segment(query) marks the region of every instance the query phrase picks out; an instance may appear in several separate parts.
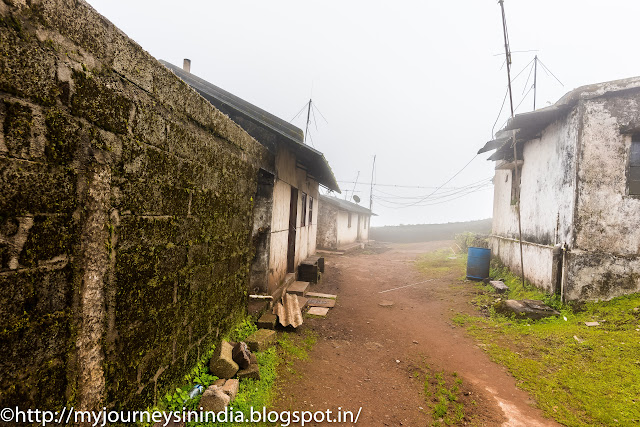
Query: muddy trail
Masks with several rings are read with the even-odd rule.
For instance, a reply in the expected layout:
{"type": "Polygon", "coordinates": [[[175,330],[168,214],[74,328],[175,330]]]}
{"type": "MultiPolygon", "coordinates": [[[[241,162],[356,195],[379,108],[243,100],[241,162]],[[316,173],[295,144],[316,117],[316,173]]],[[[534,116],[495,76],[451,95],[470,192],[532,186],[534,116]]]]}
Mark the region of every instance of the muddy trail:
{"type": "Polygon", "coordinates": [[[463,281],[464,271],[462,267],[419,271],[414,264],[418,255],[450,247],[454,243],[443,241],[414,244],[395,244],[343,255],[326,255],[326,269],[321,283],[313,286],[313,291],[338,294],[337,304],[325,318],[307,318],[298,334],[314,334],[318,339],[307,360],[296,361],[289,369],[284,369],[278,381],[279,393],[273,408],[277,410],[302,410],[321,411],[342,409],[356,412],[362,407],[358,425],[369,426],[423,426],[433,424],[502,426],[552,426],[558,424],[544,417],[527,393],[517,388],[514,378],[502,367],[492,362],[484,352],[463,330],[452,323],[451,318],[455,313],[475,313],[469,302],[477,292],[472,282],[463,281]],[[433,413],[444,389],[455,392],[456,398],[443,413],[433,413]],[[425,282],[412,286],[402,287],[416,282],[425,282]]]}

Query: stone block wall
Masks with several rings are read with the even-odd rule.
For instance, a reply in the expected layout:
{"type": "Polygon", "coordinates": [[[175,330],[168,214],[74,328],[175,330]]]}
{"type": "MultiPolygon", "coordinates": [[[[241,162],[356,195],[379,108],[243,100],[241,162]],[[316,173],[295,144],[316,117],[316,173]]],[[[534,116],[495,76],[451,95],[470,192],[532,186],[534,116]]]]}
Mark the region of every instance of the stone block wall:
{"type": "Polygon", "coordinates": [[[182,379],[245,307],[251,257],[252,205],[259,165],[266,154],[265,149],[82,0],[0,0],[0,348],[0,407],[16,406],[49,409],[70,405],[85,409],[116,407],[134,410],[146,408],[182,379]]]}

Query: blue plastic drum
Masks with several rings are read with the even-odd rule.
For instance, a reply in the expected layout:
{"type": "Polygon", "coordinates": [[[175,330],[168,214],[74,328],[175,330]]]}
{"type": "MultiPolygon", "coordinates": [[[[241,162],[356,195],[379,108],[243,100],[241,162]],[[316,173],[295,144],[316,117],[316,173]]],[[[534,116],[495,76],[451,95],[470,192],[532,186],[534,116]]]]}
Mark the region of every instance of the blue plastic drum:
{"type": "Polygon", "coordinates": [[[482,280],[489,277],[491,251],[490,249],[474,247],[468,247],[467,274],[467,279],[482,280]]]}

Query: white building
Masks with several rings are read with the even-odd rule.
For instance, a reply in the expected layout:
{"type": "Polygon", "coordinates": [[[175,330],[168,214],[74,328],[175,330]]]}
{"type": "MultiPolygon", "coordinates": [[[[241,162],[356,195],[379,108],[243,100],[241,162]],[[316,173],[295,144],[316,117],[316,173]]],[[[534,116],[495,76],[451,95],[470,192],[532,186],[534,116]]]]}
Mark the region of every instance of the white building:
{"type": "Polygon", "coordinates": [[[320,195],[320,208],[318,220],[318,230],[317,243],[319,247],[323,248],[336,250],[345,248],[358,242],[367,242],[369,239],[370,219],[373,214],[370,210],[348,201],[339,199],[335,197],[320,195]]]}
{"type": "Polygon", "coordinates": [[[552,106],[516,116],[489,142],[478,153],[497,150],[489,159],[496,161],[492,236],[490,240],[493,255],[497,256],[514,271],[520,272],[520,256],[518,238],[517,202],[520,206],[521,216],[525,277],[547,292],[561,293],[567,300],[607,299],[640,291],[640,77],[581,87],[570,92],[552,106]],[[515,132],[520,183],[519,190],[515,179],[512,137],[515,132]]]}
{"type": "Polygon", "coordinates": [[[331,190],[341,192],[331,169],[322,153],[305,144],[302,130],[281,119],[178,67],[164,61],[160,61],[167,67],[269,150],[270,156],[262,161],[256,195],[254,199],[253,238],[255,250],[255,257],[251,267],[250,292],[274,294],[289,273],[296,273],[301,262],[316,252],[316,245],[319,187],[321,185],[331,190]]]}

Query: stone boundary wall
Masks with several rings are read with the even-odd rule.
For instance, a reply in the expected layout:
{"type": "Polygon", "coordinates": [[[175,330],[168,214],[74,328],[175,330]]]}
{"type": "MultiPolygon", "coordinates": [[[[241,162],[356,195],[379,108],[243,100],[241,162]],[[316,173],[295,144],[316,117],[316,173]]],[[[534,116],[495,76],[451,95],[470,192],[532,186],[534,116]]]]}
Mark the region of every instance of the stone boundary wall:
{"type": "Polygon", "coordinates": [[[154,403],[184,377],[245,307],[251,256],[252,205],[259,165],[267,153],[264,148],[82,0],[0,0],[0,348],[0,407],[16,406],[55,410],[70,404],[79,409],[95,409],[104,406],[140,410],[154,403]]]}

